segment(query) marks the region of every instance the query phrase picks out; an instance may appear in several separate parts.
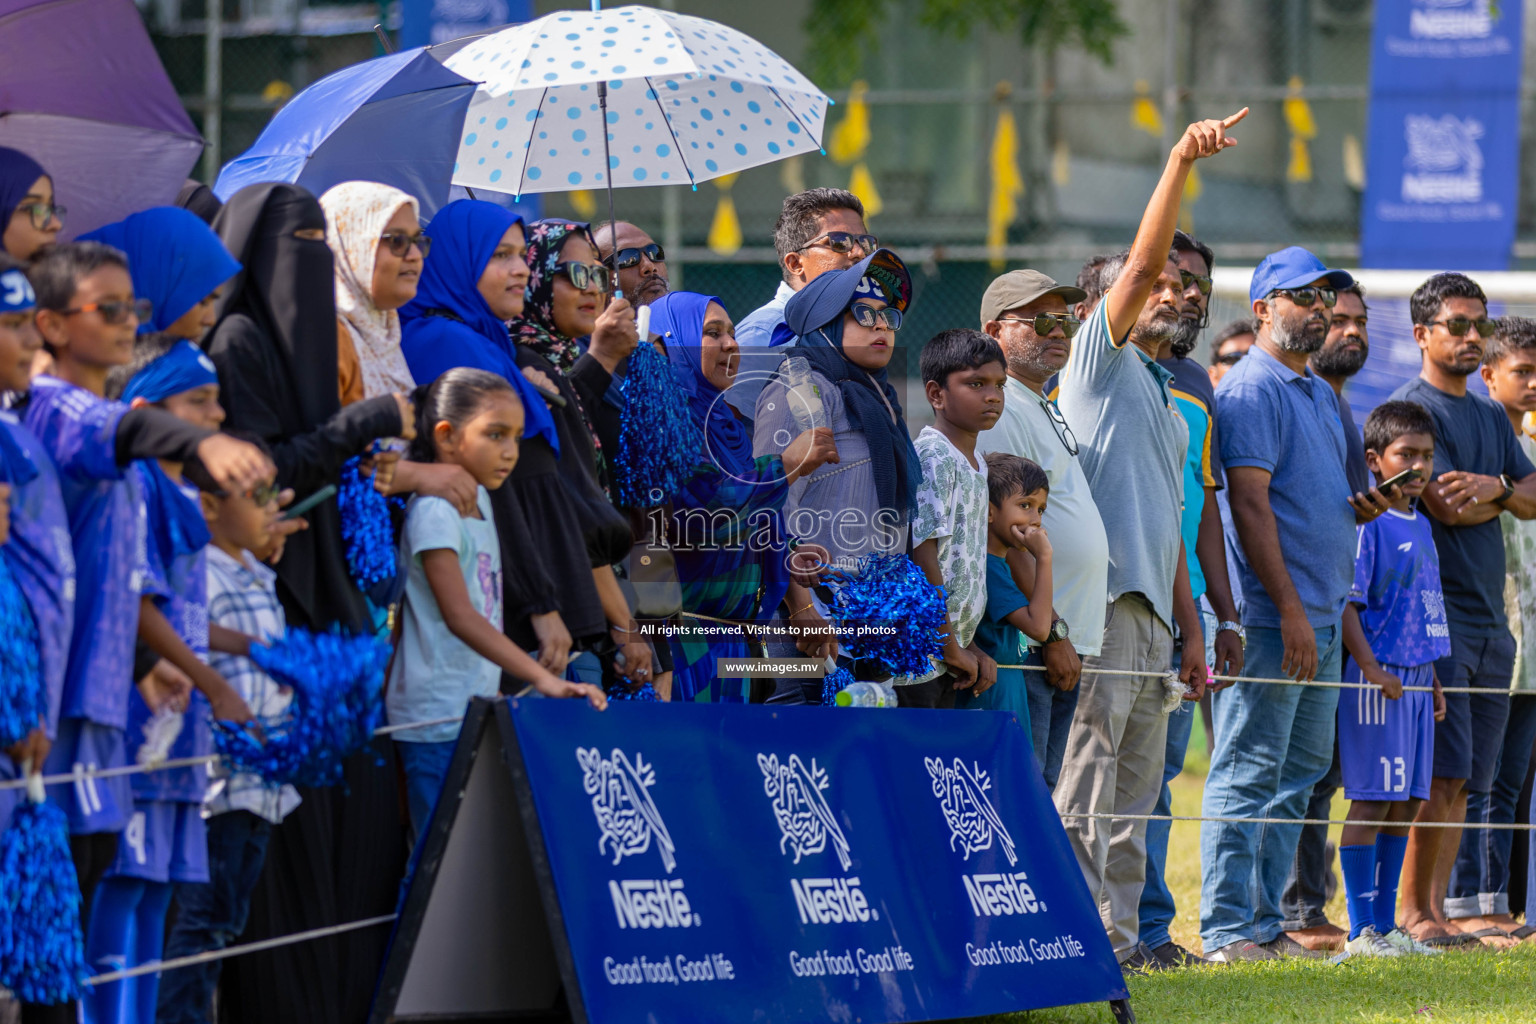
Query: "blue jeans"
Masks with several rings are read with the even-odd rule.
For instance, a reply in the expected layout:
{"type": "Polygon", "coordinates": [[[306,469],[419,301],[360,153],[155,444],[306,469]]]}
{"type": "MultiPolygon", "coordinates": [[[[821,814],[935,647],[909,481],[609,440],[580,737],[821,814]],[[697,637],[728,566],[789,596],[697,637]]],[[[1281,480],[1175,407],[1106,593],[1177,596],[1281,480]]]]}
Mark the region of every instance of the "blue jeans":
{"type": "MultiPolygon", "coordinates": [[[[1146,834],[1147,858],[1146,875],[1139,906],[1140,941],[1154,950],[1171,941],[1169,929],[1176,912],[1174,899],[1165,879],[1167,852],[1172,822],[1154,820],[1148,822],[1146,834]]],[[[1194,720],[1199,711],[1197,703],[1187,701],[1169,715],[1162,789],[1152,815],[1168,815],[1172,814],[1170,782],[1182,772],[1194,720]]],[[[1207,666],[1214,662],[1214,642],[1217,623],[1216,617],[1202,610],[1202,625],[1205,633],[1207,666]]],[[[1176,673],[1182,668],[1182,646],[1173,653],[1171,670],[1176,673]]]]}
{"type": "MultiPolygon", "coordinates": [[[[1268,817],[1301,820],[1314,786],[1331,765],[1339,690],[1335,688],[1240,682],[1213,697],[1217,744],[1204,794],[1202,814],[1207,817],[1268,817]]],[[[1237,941],[1269,942],[1281,932],[1281,893],[1296,850],[1301,826],[1205,822],[1201,830],[1202,879],[1201,932],[1205,951],[1212,951],[1237,941]]],[[[1283,645],[1279,628],[1249,627],[1243,677],[1282,677],[1283,645]]],[[[1314,630],[1318,654],[1318,681],[1341,680],[1341,626],[1332,625],[1314,630]]]]}
{"type": "MultiPolygon", "coordinates": [[[[1453,918],[1510,914],[1509,897],[1510,861],[1514,835],[1509,830],[1469,829],[1463,832],[1444,907],[1446,915],[1453,918]]],[[[1515,823],[1517,799],[1523,787],[1536,735],[1536,693],[1508,697],[1509,713],[1503,746],[1491,793],[1468,791],[1467,823],[1515,823]]]]}
{"type": "Polygon", "coordinates": [[[418,839],[425,830],[442,789],[457,740],[437,742],[396,742],[396,748],[407,779],[407,796],[413,836],[418,839]]]}
{"type": "MultiPolygon", "coordinates": [[[[168,959],[225,948],[245,930],[251,896],[263,867],[272,826],[265,820],[247,811],[230,811],[211,817],[207,823],[209,882],[178,884],[176,892],[177,914],[163,954],[168,959]]],[[[161,1024],[207,1024],[212,1021],[212,998],[220,976],[221,960],[174,969],[162,975],[156,1019],[161,1024]]]]}
{"type": "MultiPolygon", "coordinates": [[[[1060,773],[1068,737],[1078,702],[1081,684],[1064,693],[1046,681],[1045,673],[1038,671],[1024,671],[1029,708],[1031,737],[1037,763],[1041,768],[1048,791],[1054,790],[1060,773]]],[[[1039,649],[1032,649],[1025,663],[1037,665],[1042,663],[1039,649]]]]}

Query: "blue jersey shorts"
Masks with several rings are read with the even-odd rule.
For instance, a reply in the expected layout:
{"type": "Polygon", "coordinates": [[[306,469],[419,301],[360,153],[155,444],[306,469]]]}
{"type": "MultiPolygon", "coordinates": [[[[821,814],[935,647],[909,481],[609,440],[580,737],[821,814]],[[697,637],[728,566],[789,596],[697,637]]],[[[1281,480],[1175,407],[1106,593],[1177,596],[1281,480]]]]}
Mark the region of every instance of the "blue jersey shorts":
{"type": "MultiPolygon", "coordinates": [[[[48,786],[48,798],[67,813],[71,835],[121,831],[133,809],[131,777],[127,775],[100,778],[81,775],[75,780],[48,786]]],[[[124,730],[77,717],[62,718],[43,770],[48,775],[65,774],[121,767],[128,763],[124,730]]]]}
{"type": "Polygon", "coordinates": [[[134,810],[120,836],[116,862],[108,872],[108,877],[130,877],[156,882],[209,882],[206,828],[199,803],[142,800],[135,803],[134,810]]]}
{"type": "MultiPolygon", "coordinates": [[[[1428,799],[1434,759],[1434,735],[1433,694],[1426,691],[1407,691],[1396,701],[1385,698],[1375,686],[1341,691],[1338,707],[1338,744],[1345,794],[1348,799],[1382,801],[1428,799]]],[[[1433,664],[1407,668],[1383,664],[1384,670],[1398,676],[1405,687],[1433,685],[1433,664]]],[[[1360,669],[1352,660],[1345,664],[1344,682],[1364,682],[1360,669]]]]}

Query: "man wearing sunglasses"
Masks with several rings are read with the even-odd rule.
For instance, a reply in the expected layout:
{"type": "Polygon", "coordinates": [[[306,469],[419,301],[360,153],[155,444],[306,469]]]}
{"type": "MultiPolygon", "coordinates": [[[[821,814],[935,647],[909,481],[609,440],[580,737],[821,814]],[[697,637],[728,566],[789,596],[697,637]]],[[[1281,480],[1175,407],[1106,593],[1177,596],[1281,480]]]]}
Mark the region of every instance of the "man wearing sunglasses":
{"type": "MultiPolygon", "coordinates": [[[[1223,379],[1216,393],[1222,458],[1233,525],[1229,545],[1237,553],[1247,638],[1243,676],[1338,682],[1342,667],[1342,612],[1353,580],[1356,516],[1346,466],[1345,440],[1335,392],[1307,366],[1308,357],[1323,346],[1338,290],[1354,283],[1348,272],[1328,268],[1304,248],[1292,247],[1267,256],[1251,277],[1250,297],[1259,328],[1256,345],[1223,379]]],[[[1240,684],[1213,697],[1216,743],[1204,795],[1204,814],[1213,817],[1302,819],[1314,787],[1331,766],[1338,693],[1336,688],[1240,684]]],[[[1201,930],[1206,955],[1223,961],[1322,956],[1291,939],[1282,929],[1281,892],[1297,848],[1301,827],[1207,821],[1202,828],[1201,930]]]]}
{"type": "Polygon", "coordinates": [[[760,351],[786,344],[794,338],[784,323],[784,309],[792,295],[823,273],[853,266],[879,249],[879,241],[865,228],[863,203],[849,191],[831,188],[814,188],[785,198],[774,232],[774,243],[783,278],[771,300],[742,318],[736,325],[736,337],[741,353],[736,382],[727,393],[727,401],[747,418],[753,416],[758,396],[781,362],[781,353],[760,351]]]}
{"type": "Polygon", "coordinates": [[[1078,697],[1081,657],[1099,655],[1103,637],[1109,551],[1104,526],[1078,457],[1079,444],[1058,407],[1043,393],[1046,382],[1060,373],[1081,323],[1069,313],[1069,304],[1082,301],[1086,294],[1077,286],[1061,285],[1037,270],[1014,270],[994,279],[983,295],[980,313],[981,329],[999,342],[1007,362],[1004,408],[998,423],[978,436],[977,453],[1003,452],[1032,460],[1045,470],[1051,488],[1043,523],[1052,540],[1058,579],[1051,639],[1039,649],[1045,672],[1024,673],[1031,715],[1032,741],[1049,789],[1056,785],[1078,697]]]}
{"type": "MultiPolygon", "coordinates": [[[[1224,487],[1214,391],[1205,368],[1190,356],[1208,319],[1214,256],[1213,249],[1181,230],[1173,232],[1172,261],[1148,301],[1148,312],[1176,307],[1178,317],[1170,329],[1158,328],[1157,363],[1171,374],[1170,389],[1187,426],[1188,448],[1183,468],[1183,508],[1179,526],[1192,599],[1201,605],[1202,638],[1179,635],[1172,657],[1175,668],[1190,658],[1200,659],[1226,677],[1240,672],[1243,664],[1242,629],[1230,585],[1217,492],[1224,487]]],[[[1170,831],[1169,822],[1153,821],[1147,825],[1147,869],[1139,910],[1141,940],[1164,967],[1187,966],[1206,962],[1172,940],[1170,930],[1177,908],[1164,876],[1170,831]]],[[[1153,814],[1171,814],[1171,781],[1182,771],[1192,727],[1201,705],[1187,702],[1169,714],[1162,785],[1153,814]]]]}
{"type": "Polygon", "coordinates": [[[1213,387],[1217,386],[1226,373],[1246,355],[1253,345],[1257,328],[1251,317],[1244,317],[1230,322],[1218,331],[1212,342],[1212,360],[1208,371],[1213,387]]]}
{"type": "Polygon", "coordinates": [[[635,307],[647,305],[669,292],[669,278],[665,251],[653,238],[637,226],[629,222],[602,223],[593,229],[601,262],[616,274],[619,290],[635,307]],[[616,229],[617,250],[613,247],[616,229]]]}
{"type": "MultiPolygon", "coordinates": [[[[1246,109],[1227,118],[1191,123],[1173,148],[1142,218],[1131,249],[1105,264],[1094,283],[1105,282],[1102,296],[1087,294],[1076,315],[1084,321],[1061,373],[1061,410],[1079,442],[1082,467],[1109,541],[1106,622],[1100,655],[1084,659],[1079,698],[1054,797],[1076,857],[1119,962],[1126,971],[1145,971],[1161,965],[1139,939],[1138,907],[1146,870],[1145,820],[1156,801],[1164,763],[1167,715],[1163,710],[1175,618],[1187,637],[1203,635],[1183,561],[1179,522],[1187,429],[1169,390],[1170,373],[1155,363],[1158,340],[1177,325],[1182,290],[1175,270],[1170,320],[1161,300],[1149,314],[1149,298],[1163,289],[1182,191],[1197,159],[1211,157],[1235,143],[1225,133],[1247,115],[1246,109]]],[[[1199,699],[1205,683],[1204,659],[1188,659],[1180,676],[1189,699],[1199,699]]]]}
{"type": "MultiPolygon", "coordinates": [[[[1439,556],[1452,653],[1434,665],[1442,688],[1487,687],[1490,697],[1446,693],[1446,718],[1437,723],[1430,797],[1420,808],[1416,821],[1462,821],[1467,817],[1468,793],[1476,793],[1484,809],[1497,772],[1509,710],[1508,692],[1516,648],[1505,617],[1503,537],[1499,517],[1506,510],[1519,519],[1536,518],[1536,468],[1523,452],[1503,407],[1466,387],[1468,378],[1478,369],[1496,325],[1488,318],[1486,298],[1478,283],[1461,274],[1445,273],[1428,278],[1409,298],[1414,336],[1422,355],[1421,375],[1393,392],[1392,398],[1416,402],[1430,412],[1435,426],[1435,479],[1423,494],[1439,556]]],[[[1483,833],[1468,832],[1464,844],[1457,829],[1423,829],[1411,834],[1403,876],[1404,928],[1422,942],[1469,932],[1497,946],[1511,941],[1485,914],[1497,909],[1482,903],[1505,889],[1480,851],[1483,833]]]]}

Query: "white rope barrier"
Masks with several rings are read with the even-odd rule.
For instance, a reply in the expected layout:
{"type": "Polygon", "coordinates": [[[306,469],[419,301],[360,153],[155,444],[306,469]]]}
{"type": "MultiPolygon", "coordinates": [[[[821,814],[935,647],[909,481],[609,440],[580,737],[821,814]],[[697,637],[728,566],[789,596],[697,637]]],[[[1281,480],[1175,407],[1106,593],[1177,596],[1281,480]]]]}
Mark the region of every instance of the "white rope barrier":
{"type": "Polygon", "coordinates": [[[1240,823],[1290,825],[1353,825],[1382,828],[1391,827],[1480,829],[1510,831],[1536,831],[1536,824],[1502,823],[1357,821],[1344,819],[1297,819],[1262,817],[1189,816],[1098,812],[1057,812],[1061,819],[1091,819],[1148,821],[1240,823]]]}
{"type": "Polygon", "coordinates": [[[85,979],[86,985],[96,985],[175,969],[328,937],[392,922],[398,917],[395,913],[375,917],[254,942],[167,960],[157,960],[125,969],[101,974],[85,979]]]}

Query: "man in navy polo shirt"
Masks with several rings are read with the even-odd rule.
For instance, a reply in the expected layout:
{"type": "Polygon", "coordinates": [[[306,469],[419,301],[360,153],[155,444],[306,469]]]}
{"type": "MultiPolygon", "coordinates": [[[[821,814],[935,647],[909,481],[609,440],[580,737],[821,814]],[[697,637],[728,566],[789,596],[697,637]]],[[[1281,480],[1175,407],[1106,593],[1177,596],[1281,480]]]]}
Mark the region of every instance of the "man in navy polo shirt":
{"type": "MultiPolygon", "coordinates": [[[[1508,689],[1514,666],[1515,642],[1507,627],[1503,594],[1505,567],[1500,513],[1507,510],[1520,519],[1536,518],[1536,469],[1521,449],[1503,407],[1466,387],[1468,378],[1481,364],[1485,340],[1494,330],[1481,286],[1463,274],[1441,273],[1430,278],[1409,298],[1414,335],[1422,354],[1421,375],[1398,389],[1391,397],[1416,402],[1428,410],[1435,424],[1435,481],[1423,493],[1439,557],[1453,653],[1434,667],[1444,688],[1485,687],[1490,696],[1446,693],[1447,716],[1436,725],[1432,791],[1418,812],[1417,821],[1462,821],[1467,815],[1468,793],[1488,794],[1497,771],[1509,709],[1508,689]]],[[[1464,931],[1497,947],[1512,944],[1508,936],[1484,916],[1496,912],[1479,895],[1498,893],[1500,880],[1481,877],[1489,862],[1477,856],[1475,840],[1457,859],[1460,829],[1413,829],[1402,880],[1404,927],[1415,939],[1438,945],[1464,931]]]]}
{"type": "MultiPolygon", "coordinates": [[[[1338,690],[1249,682],[1247,678],[1280,677],[1337,682],[1341,676],[1341,618],[1353,572],[1356,518],[1346,469],[1346,445],[1335,392],[1307,367],[1308,356],[1323,345],[1338,290],[1354,283],[1348,272],[1329,269],[1310,252],[1295,246],[1267,256],[1252,276],[1250,298],[1259,329],[1254,348],[1222,380],[1216,394],[1221,449],[1237,546],[1247,641],[1243,680],[1212,698],[1217,742],[1204,793],[1203,816],[1302,818],[1313,787],[1331,764],[1338,690]]],[[[1208,821],[1202,825],[1201,931],[1206,957],[1225,962],[1292,956],[1317,957],[1282,932],[1281,895],[1300,835],[1300,825],[1261,825],[1208,821]]]]}

